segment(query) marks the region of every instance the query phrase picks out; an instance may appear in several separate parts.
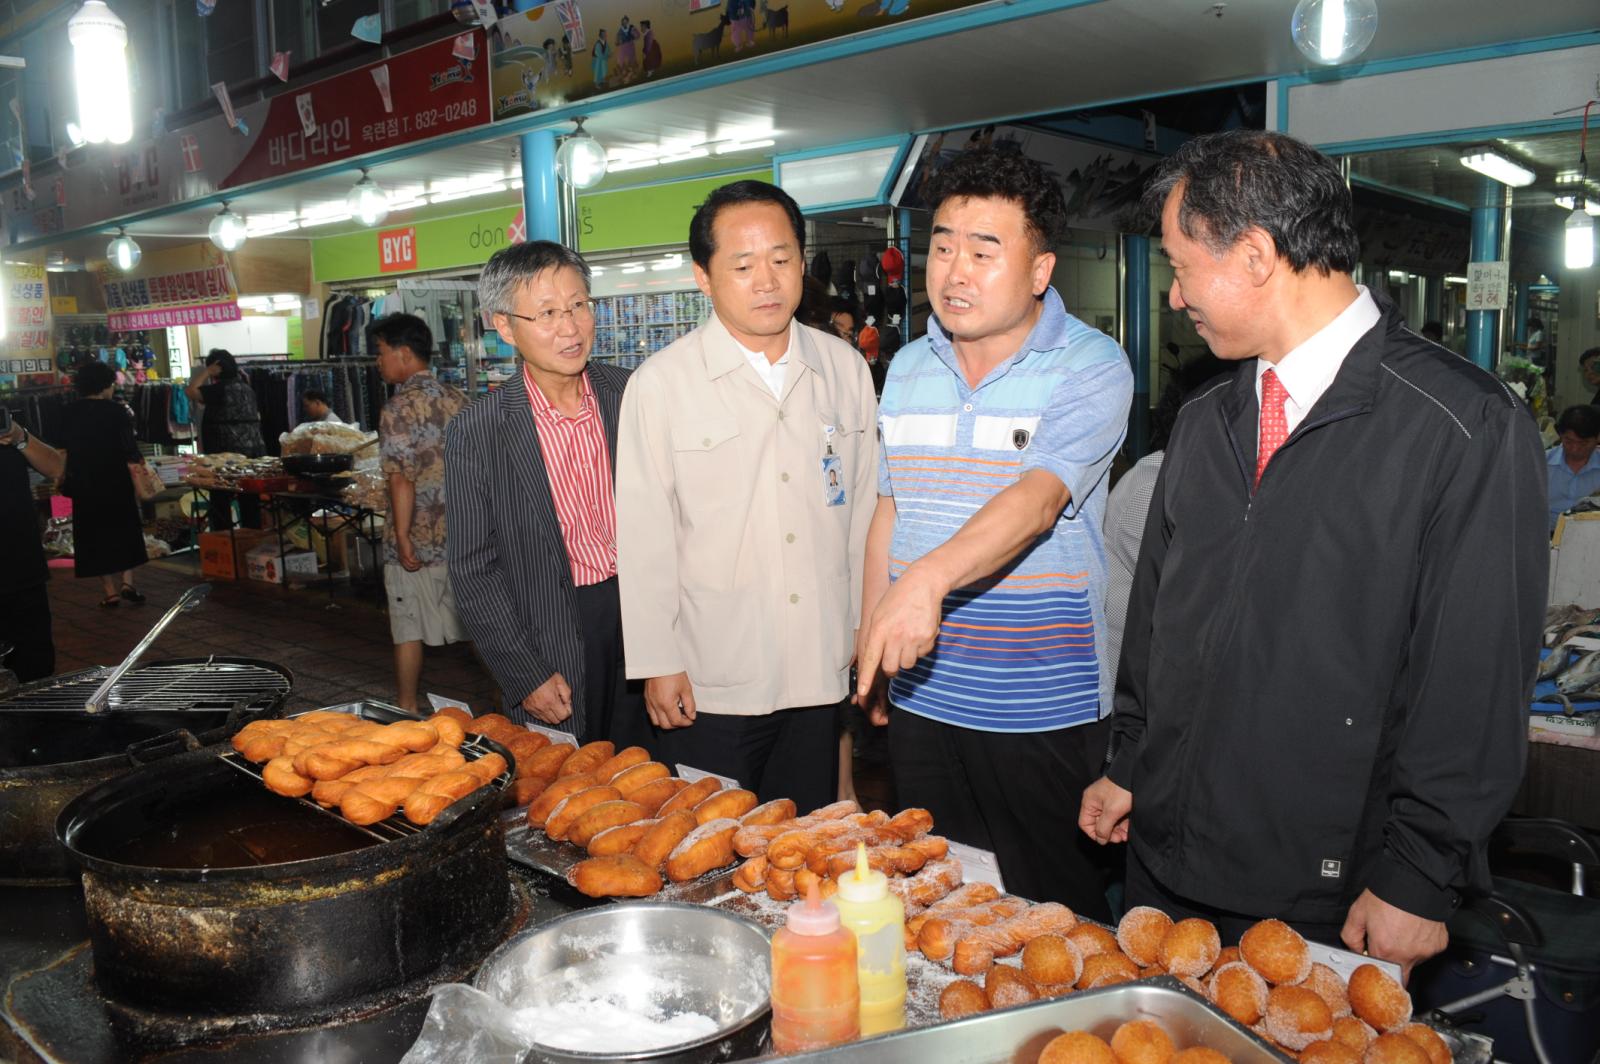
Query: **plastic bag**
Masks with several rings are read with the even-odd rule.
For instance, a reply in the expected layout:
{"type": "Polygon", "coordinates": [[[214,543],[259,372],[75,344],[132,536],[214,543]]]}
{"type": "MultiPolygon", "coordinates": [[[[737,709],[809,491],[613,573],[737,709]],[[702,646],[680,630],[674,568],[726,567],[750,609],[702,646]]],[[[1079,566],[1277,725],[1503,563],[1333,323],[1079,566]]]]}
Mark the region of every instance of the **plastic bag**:
{"type": "Polygon", "coordinates": [[[401,1064],[453,1064],[460,1061],[471,1061],[475,1064],[520,1064],[532,1046],[525,1038],[516,1021],[516,1012],[495,998],[464,984],[450,983],[435,987],[427,1016],[418,1038],[402,1059],[401,1064]]]}

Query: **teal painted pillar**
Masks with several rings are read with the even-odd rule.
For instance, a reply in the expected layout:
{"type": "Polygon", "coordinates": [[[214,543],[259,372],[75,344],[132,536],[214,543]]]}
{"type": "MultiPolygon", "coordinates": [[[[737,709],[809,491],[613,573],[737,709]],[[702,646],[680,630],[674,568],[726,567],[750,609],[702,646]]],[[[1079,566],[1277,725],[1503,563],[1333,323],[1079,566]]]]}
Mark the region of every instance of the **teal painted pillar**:
{"type": "Polygon", "coordinates": [[[561,240],[559,179],[555,168],[556,136],[552,131],[539,131],[521,135],[520,140],[520,155],[523,180],[523,206],[528,240],[544,240],[557,242],[561,240]]]}
{"type": "Polygon", "coordinates": [[[1514,282],[1515,288],[1512,329],[1514,343],[1518,345],[1526,344],[1528,336],[1529,302],[1528,281],[1514,282]]]}
{"type": "Polygon", "coordinates": [[[1129,430],[1130,456],[1135,461],[1150,452],[1150,271],[1149,267],[1150,245],[1148,236],[1130,234],[1123,236],[1125,329],[1124,345],[1134,374],[1134,390],[1129,430]]]}
{"type": "MultiPolygon", "coordinates": [[[[1482,184],[1480,201],[1471,209],[1470,248],[1469,260],[1473,262],[1499,261],[1502,252],[1501,239],[1505,209],[1505,187],[1498,182],[1485,178],[1482,184]]],[[[1466,356],[1478,366],[1493,372],[1495,361],[1499,311],[1468,311],[1466,356]]]]}

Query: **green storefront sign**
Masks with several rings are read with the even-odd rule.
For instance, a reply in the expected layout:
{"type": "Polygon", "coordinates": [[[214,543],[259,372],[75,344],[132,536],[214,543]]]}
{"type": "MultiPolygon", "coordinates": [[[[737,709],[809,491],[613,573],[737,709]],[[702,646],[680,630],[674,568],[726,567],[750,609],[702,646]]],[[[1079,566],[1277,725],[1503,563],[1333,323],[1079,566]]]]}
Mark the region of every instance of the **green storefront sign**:
{"type": "MultiPolygon", "coordinates": [[[[519,240],[524,229],[521,206],[507,206],[401,225],[387,224],[372,230],[312,239],[313,278],[320,283],[403,275],[409,273],[466,268],[483,264],[495,251],[519,240]]],[[[627,248],[643,248],[686,243],[691,214],[713,189],[732,181],[750,178],[770,180],[768,170],[579,196],[580,251],[587,254],[627,248]]]]}

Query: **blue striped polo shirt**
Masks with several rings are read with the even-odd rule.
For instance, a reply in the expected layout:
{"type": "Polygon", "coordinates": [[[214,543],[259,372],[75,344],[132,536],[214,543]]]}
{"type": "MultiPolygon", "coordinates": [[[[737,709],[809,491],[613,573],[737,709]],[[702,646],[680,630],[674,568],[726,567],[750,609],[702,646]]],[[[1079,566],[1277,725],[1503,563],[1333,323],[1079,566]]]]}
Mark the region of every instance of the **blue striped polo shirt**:
{"type": "Polygon", "coordinates": [[[895,708],[955,725],[998,732],[1040,732],[1096,721],[1110,709],[1116,664],[1097,654],[1103,628],[1107,570],[1102,531],[1108,468],[1125,435],[1133,380],[1127,357],[1115,341],[1068,314],[1053,287],[1046,292],[1042,314],[1019,353],[998,365],[974,388],[968,387],[947,334],[930,318],[928,334],[895,354],[880,403],[880,495],[893,496],[897,510],[889,561],[891,578],[951,537],[992,497],[1030,469],[1043,469],[1060,478],[1072,497],[1056,524],[1003,570],[947,596],[935,650],[892,679],[888,697],[895,708]]]}

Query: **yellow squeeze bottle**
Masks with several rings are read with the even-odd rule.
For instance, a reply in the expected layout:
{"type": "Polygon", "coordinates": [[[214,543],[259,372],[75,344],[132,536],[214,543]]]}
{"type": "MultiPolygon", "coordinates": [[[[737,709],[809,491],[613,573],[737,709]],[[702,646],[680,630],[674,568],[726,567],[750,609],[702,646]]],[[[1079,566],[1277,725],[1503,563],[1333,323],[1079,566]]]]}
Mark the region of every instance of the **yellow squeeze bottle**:
{"type": "Polygon", "coordinates": [[[902,1029],[905,1025],[906,980],[904,938],[904,904],[888,891],[886,874],[868,867],[865,844],[858,844],[856,869],[840,876],[834,901],[840,913],[841,923],[856,936],[860,1008],[860,1030],[863,1037],[902,1029]]]}

